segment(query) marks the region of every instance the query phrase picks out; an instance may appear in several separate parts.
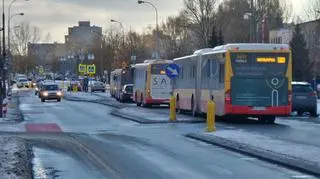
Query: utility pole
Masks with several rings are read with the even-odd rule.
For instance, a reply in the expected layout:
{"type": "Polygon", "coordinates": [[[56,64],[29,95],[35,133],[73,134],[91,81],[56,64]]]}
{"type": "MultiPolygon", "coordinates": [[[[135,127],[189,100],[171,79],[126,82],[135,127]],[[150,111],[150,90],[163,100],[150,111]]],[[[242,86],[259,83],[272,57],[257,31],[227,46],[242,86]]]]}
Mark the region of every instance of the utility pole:
{"type": "Polygon", "coordinates": [[[255,31],[254,25],[255,23],[254,24],[255,19],[254,21],[255,16],[254,11],[254,0],[251,0],[250,3],[251,12],[250,21],[250,43],[254,43],[255,39],[254,37],[255,31]]]}
{"type": "Polygon", "coordinates": [[[5,17],[4,4],[4,0],[3,1],[3,10],[2,17],[3,29],[2,33],[3,31],[2,41],[3,39],[3,47],[2,51],[3,55],[2,53],[3,59],[3,71],[2,78],[3,92],[2,97],[3,95],[3,100],[6,96],[6,69],[7,71],[6,66],[6,51],[5,42],[6,44],[5,38],[6,40],[5,35],[5,17]]]}
{"type": "MultiPolygon", "coordinates": [[[[4,0],[2,2],[3,15],[2,13],[2,29],[1,29],[3,33],[3,44],[2,57],[0,61],[1,78],[3,78],[0,81],[1,94],[0,95],[0,118],[4,117],[3,116],[3,101],[5,97],[6,90],[5,89],[5,70],[4,66],[5,62],[5,45],[5,35],[4,31],[5,25],[4,6],[4,0]]],[[[0,47],[0,51],[1,53],[1,49],[0,47]]],[[[1,47],[1,42],[0,45],[1,47]]]]}

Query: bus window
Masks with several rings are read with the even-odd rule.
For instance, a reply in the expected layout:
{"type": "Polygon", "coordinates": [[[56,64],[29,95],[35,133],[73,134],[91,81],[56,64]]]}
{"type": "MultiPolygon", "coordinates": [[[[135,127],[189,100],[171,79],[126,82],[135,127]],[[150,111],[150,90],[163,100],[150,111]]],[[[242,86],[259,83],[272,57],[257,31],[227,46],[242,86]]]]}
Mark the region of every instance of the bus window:
{"type": "Polygon", "coordinates": [[[184,78],[183,69],[182,65],[181,67],[180,65],[180,71],[179,78],[182,79],[184,78]]]}
{"type": "Polygon", "coordinates": [[[224,64],[220,64],[220,66],[219,71],[220,69],[219,74],[219,81],[220,83],[224,83],[225,72],[225,68],[224,64]]]}
{"type": "Polygon", "coordinates": [[[195,78],[196,68],[196,66],[194,64],[192,67],[192,73],[191,73],[193,80],[195,78]]]}

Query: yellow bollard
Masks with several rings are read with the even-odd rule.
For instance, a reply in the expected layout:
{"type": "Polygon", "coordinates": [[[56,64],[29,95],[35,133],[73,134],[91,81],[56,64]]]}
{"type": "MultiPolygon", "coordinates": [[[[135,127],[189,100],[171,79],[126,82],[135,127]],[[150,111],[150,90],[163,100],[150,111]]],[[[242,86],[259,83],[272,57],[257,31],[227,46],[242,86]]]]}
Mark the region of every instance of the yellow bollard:
{"type": "Polygon", "coordinates": [[[77,92],[78,90],[78,89],[77,85],[73,85],[73,92],[77,92]]]}
{"type": "Polygon", "coordinates": [[[214,101],[213,100],[209,100],[208,102],[207,117],[207,121],[206,119],[207,124],[207,128],[206,131],[208,132],[212,132],[216,131],[215,122],[215,121],[216,105],[214,101]]]}
{"type": "Polygon", "coordinates": [[[172,95],[170,99],[170,116],[169,114],[170,118],[170,121],[175,121],[176,119],[176,100],[174,96],[172,95]]]}

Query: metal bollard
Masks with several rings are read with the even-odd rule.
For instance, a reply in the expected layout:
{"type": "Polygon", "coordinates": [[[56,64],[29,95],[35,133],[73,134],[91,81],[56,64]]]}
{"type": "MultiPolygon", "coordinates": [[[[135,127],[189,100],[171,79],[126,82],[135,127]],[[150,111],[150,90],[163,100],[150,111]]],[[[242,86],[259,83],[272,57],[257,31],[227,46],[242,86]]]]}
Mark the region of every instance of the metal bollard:
{"type": "Polygon", "coordinates": [[[73,92],[77,92],[78,90],[78,86],[77,85],[73,85],[73,92]]]}
{"type": "Polygon", "coordinates": [[[207,117],[206,121],[207,123],[207,127],[206,131],[208,132],[212,132],[216,131],[215,122],[216,106],[215,102],[213,101],[215,100],[209,100],[208,102],[207,117]]]}
{"type": "Polygon", "coordinates": [[[170,98],[170,113],[169,118],[170,116],[170,121],[175,121],[176,119],[176,100],[174,96],[172,95],[170,98]]]}

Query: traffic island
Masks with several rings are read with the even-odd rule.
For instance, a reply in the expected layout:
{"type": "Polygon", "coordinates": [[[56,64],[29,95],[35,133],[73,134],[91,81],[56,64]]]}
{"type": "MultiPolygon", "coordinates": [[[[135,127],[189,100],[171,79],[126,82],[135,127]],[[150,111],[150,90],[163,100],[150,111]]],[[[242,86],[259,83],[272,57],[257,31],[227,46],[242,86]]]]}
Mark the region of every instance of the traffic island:
{"type": "Polygon", "coordinates": [[[65,92],[64,98],[65,100],[79,102],[86,102],[99,104],[108,106],[116,108],[121,108],[127,106],[127,104],[122,104],[117,101],[110,98],[101,96],[94,93],[88,93],[80,92],[76,93],[72,92],[67,92],[66,94],[65,92]]]}
{"type": "Polygon", "coordinates": [[[170,123],[201,123],[205,122],[205,119],[201,118],[195,118],[191,116],[183,115],[178,114],[176,120],[172,121],[169,120],[169,114],[168,114],[161,112],[157,112],[149,111],[151,110],[145,108],[129,107],[124,107],[124,108],[113,110],[111,113],[111,115],[119,117],[133,121],[138,123],[147,124],[158,124],[165,123],[163,124],[170,123]]]}
{"type": "Polygon", "coordinates": [[[194,133],[186,134],[186,137],[197,140],[214,145],[225,148],[229,150],[251,156],[274,164],[280,165],[296,170],[313,175],[320,176],[320,158],[319,154],[320,148],[315,145],[309,145],[287,141],[279,140],[271,137],[244,131],[238,130],[218,130],[219,131],[212,133],[207,133],[203,132],[199,133],[194,133]]]}

